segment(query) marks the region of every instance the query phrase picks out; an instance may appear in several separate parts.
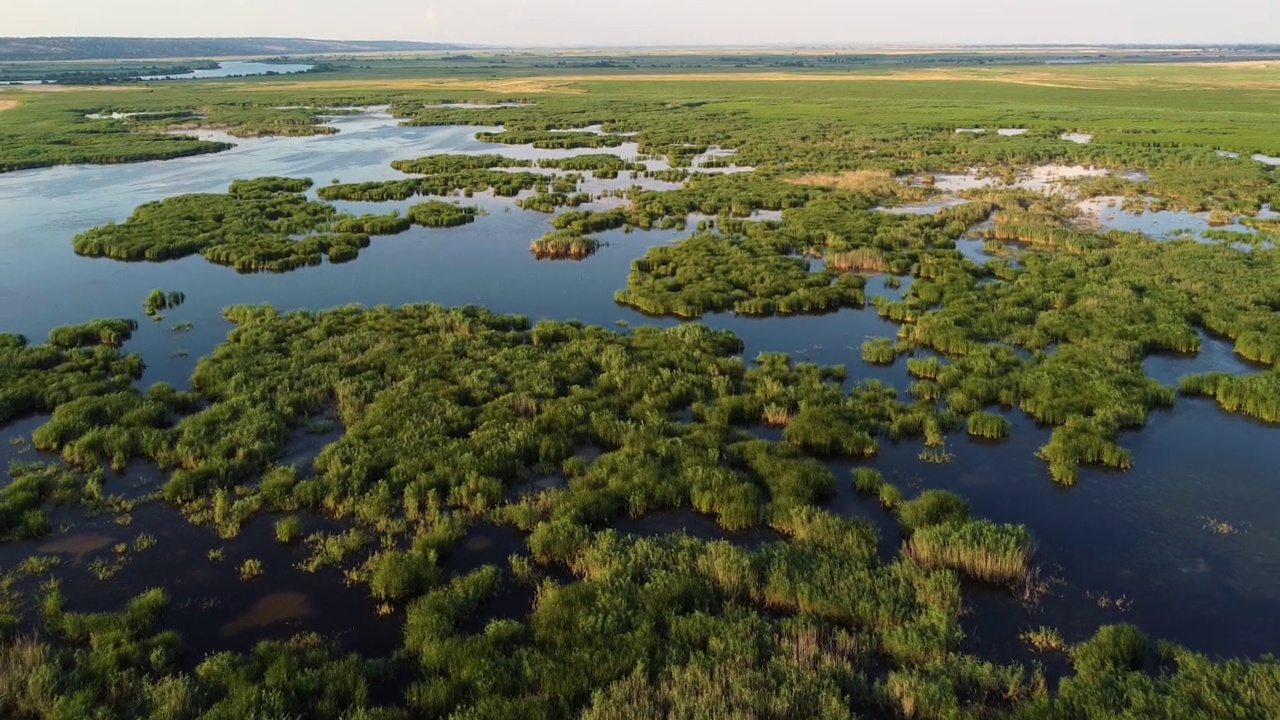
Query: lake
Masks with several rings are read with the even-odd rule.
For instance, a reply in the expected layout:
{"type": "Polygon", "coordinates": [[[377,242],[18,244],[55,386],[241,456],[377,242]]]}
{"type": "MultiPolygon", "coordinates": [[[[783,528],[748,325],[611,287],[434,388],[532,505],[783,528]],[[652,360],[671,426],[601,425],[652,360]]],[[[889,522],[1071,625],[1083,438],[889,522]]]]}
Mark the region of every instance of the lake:
{"type": "MultiPolygon", "coordinates": [[[[142,81],[153,81],[187,79],[205,79],[256,76],[272,74],[293,74],[307,72],[315,68],[314,64],[286,63],[274,63],[250,61],[224,61],[218,63],[218,68],[199,69],[183,74],[141,76],[135,79],[142,81]]],[[[0,81],[0,86],[57,84],[38,79],[34,80],[0,81]]]]}
{"type": "Polygon", "coordinates": [[[307,72],[315,67],[311,64],[287,63],[273,63],[250,61],[224,61],[218,63],[219,67],[215,69],[198,69],[185,74],[142,76],[138,80],[151,81],[181,79],[198,79],[225,78],[273,74],[290,74],[307,72]]]}
{"type": "MultiPolygon", "coordinates": [[[[333,118],[336,136],[239,140],[229,152],[167,161],[115,166],[71,166],[0,174],[0,329],[42,339],[52,327],[99,317],[141,317],[141,302],[151,288],[183,291],[187,302],[157,322],[145,320],[126,348],[147,360],[142,385],[164,380],[184,388],[197,359],[213,350],[231,327],[219,314],[225,305],[269,302],[283,309],[426,302],[483,305],[494,311],[612,326],[616,323],[673,325],[614,304],[613,292],[624,286],[631,262],[650,247],[688,234],[674,231],[600,233],[607,245],[584,262],[538,262],[527,249],[547,228],[547,215],[515,208],[514,199],[481,194],[470,200],[489,212],[471,225],[446,230],[417,227],[394,237],[376,237],[354,262],[305,268],[281,275],[243,275],[195,256],[165,263],[132,263],[77,257],[70,238],[99,224],[122,221],[141,203],[183,193],[224,191],[233,179],[273,175],[312,177],[320,184],[400,178],[390,161],[438,153],[494,153],[529,159],[579,154],[477,142],[473,135],[486,127],[402,127],[383,110],[333,118]],[[171,323],[192,322],[190,333],[171,333],[171,323]]],[[[1280,528],[1272,520],[1280,509],[1280,434],[1273,426],[1221,412],[1210,400],[1180,397],[1173,408],[1153,413],[1145,430],[1123,434],[1120,443],[1134,452],[1135,468],[1127,474],[1085,467],[1075,488],[1055,487],[1035,452],[1050,433],[1015,410],[1013,438],[1001,445],[975,441],[958,432],[947,443],[956,460],[940,466],[919,461],[920,442],[884,443],[873,464],[909,495],[925,488],[952,489],[968,498],[976,516],[1027,524],[1038,538],[1044,577],[1055,581],[1038,609],[1028,610],[1006,595],[976,589],[968,595],[975,614],[965,620],[971,643],[1001,657],[1026,658],[1016,633],[1033,625],[1054,625],[1078,639],[1102,624],[1129,620],[1153,635],[1219,655],[1259,655],[1280,646],[1280,528]],[[1238,533],[1214,533],[1217,521],[1229,523],[1238,533]]],[[[332,631],[356,615],[369,622],[350,633],[357,647],[395,647],[398,624],[351,609],[369,601],[334,589],[335,579],[292,573],[261,586],[235,582],[233,567],[243,556],[288,563],[292,552],[271,541],[269,519],[259,519],[228,547],[227,570],[188,561],[213,546],[211,530],[188,527],[177,514],[158,505],[139,512],[139,527],[190,546],[187,561],[133,562],[117,582],[64,586],[71,607],[103,607],[162,578],[178,604],[194,607],[211,594],[231,593],[190,623],[199,648],[247,647],[259,638],[284,636],[302,628],[332,631]]],[[[785,352],[799,360],[846,365],[851,379],[878,378],[906,389],[905,360],[884,368],[863,363],[858,348],[867,337],[894,337],[898,328],[867,308],[811,317],[751,319],[730,314],[708,315],[703,322],[741,335],[749,358],[762,351],[785,352]]],[[[1258,370],[1234,356],[1228,343],[1206,336],[1199,356],[1150,356],[1146,372],[1168,385],[1184,374],[1214,369],[1242,373],[1258,370]]],[[[836,511],[878,523],[888,552],[900,543],[897,529],[874,501],[854,495],[847,475],[854,462],[837,461],[836,511]]],[[[518,534],[497,528],[478,542],[461,545],[453,561],[461,568],[523,550],[518,534]]],[[[691,514],[654,519],[654,527],[707,532],[704,521],[691,514]]],[[[342,211],[379,212],[411,203],[335,203],[342,211]]],[[[3,428],[4,439],[29,433],[42,419],[31,418],[3,428]]],[[[3,550],[2,559],[23,558],[35,548],[21,542],[3,550]]],[[[3,460],[32,457],[22,446],[2,443],[3,460]]],[[[592,192],[633,184],[625,178],[587,183],[592,192]]],[[[319,449],[302,440],[285,455],[304,459],[319,449]]],[[[868,295],[899,296],[875,277],[868,282],[868,295]]],[[[633,142],[613,150],[629,158],[638,152],[633,142]]]]}

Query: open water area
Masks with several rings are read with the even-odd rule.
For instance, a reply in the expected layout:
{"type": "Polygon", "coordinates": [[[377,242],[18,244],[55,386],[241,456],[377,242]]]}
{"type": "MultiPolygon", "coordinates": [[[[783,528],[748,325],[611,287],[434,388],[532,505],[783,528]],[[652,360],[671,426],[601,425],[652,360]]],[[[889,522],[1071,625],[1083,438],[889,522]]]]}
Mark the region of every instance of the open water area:
{"type": "MultiPolygon", "coordinates": [[[[230,152],[181,159],[116,166],[73,166],[0,174],[0,331],[21,333],[40,343],[52,327],[104,317],[136,317],[141,327],[124,348],[146,359],[142,386],[164,381],[184,388],[198,358],[211,352],[231,327],[220,311],[233,304],[270,303],[283,310],[426,302],[487,307],[497,312],[605,325],[675,324],[676,320],[650,318],[613,302],[633,262],[651,246],[679,239],[690,231],[608,232],[596,236],[607,244],[586,261],[536,261],[527,248],[548,229],[548,215],[516,208],[513,199],[480,194],[462,201],[487,211],[472,224],[453,229],[414,228],[397,236],[375,237],[353,262],[304,268],[282,274],[241,274],[197,256],[160,263],[131,263],[75,256],[71,237],[104,223],[124,221],[142,203],[184,193],[224,191],[231,180],[272,175],[310,177],[323,184],[402,178],[390,161],[440,153],[492,153],[530,159],[578,154],[480,142],[473,136],[487,127],[402,127],[383,111],[334,118],[335,136],[238,140],[230,152]],[[151,288],[183,291],[187,301],[156,323],[143,317],[142,300],[151,288]],[[174,323],[192,323],[190,332],[173,332],[174,323]]],[[[856,464],[873,464],[910,496],[925,488],[951,489],[969,499],[975,516],[1026,524],[1036,537],[1046,594],[1034,607],[974,585],[966,596],[973,613],[964,621],[971,646],[996,659],[1029,657],[1016,635],[1027,627],[1051,625],[1076,642],[1107,622],[1131,621],[1152,635],[1219,656],[1258,656],[1280,645],[1280,487],[1280,428],[1223,412],[1210,400],[1179,397],[1174,408],[1153,412],[1145,428],[1121,435],[1136,464],[1124,473],[1085,467],[1075,487],[1056,487],[1035,451],[1050,435],[1018,410],[1007,410],[1015,431],[1004,443],[978,442],[957,431],[947,442],[954,461],[933,465],[919,459],[922,442],[882,442],[880,455],[871,461],[832,461],[838,491],[830,507],[877,523],[888,555],[902,542],[894,523],[875,501],[854,494],[848,472],[856,464]]],[[[7,565],[38,551],[63,555],[68,564],[82,563],[143,531],[159,536],[161,554],[138,556],[111,582],[87,578],[63,587],[69,609],[108,609],[149,586],[166,586],[183,612],[175,622],[198,650],[245,649],[258,640],[307,629],[336,634],[363,652],[389,653],[399,641],[397,618],[376,616],[366,593],[329,575],[274,571],[298,563],[303,551],[278,545],[270,533],[271,518],[258,518],[227,543],[159,504],[138,509],[133,528],[120,528],[100,519],[76,524],[82,545],[41,550],[41,542],[10,544],[0,554],[7,565]],[[261,584],[238,582],[234,568],[251,556],[272,567],[261,584]],[[226,548],[222,564],[203,559],[214,546],[226,548]]],[[[909,382],[903,358],[887,368],[862,363],[858,346],[870,336],[894,337],[898,328],[866,308],[823,315],[752,319],[729,314],[707,315],[701,322],[739,334],[749,359],[761,352],[787,352],[798,361],[846,365],[850,380],[884,380],[904,392],[909,382]]],[[[1243,374],[1261,370],[1235,356],[1228,342],[1206,335],[1197,356],[1156,355],[1144,362],[1149,375],[1170,386],[1182,375],[1213,370],[1243,374]]],[[[525,551],[521,535],[509,529],[480,526],[464,539],[447,565],[450,574],[525,551]]],[[[621,522],[618,531],[641,533],[679,531],[751,544],[769,540],[767,532],[728,537],[707,520],[685,511],[621,522]]],[[[33,459],[35,453],[9,439],[27,435],[44,420],[36,416],[0,428],[0,460],[33,459]]],[[[109,480],[110,490],[159,483],[157,469],[137,466],[109,480]]],[[[299,437],[284,455],[305,467],[330,436],[299,437]]],[[[383,212],[409,203],[335,203],[345,212],[383,212]]],[[[500,599],[496,612],[520,615],[530,599],[517,594],[500,599]]],[[[584,189],[596,193],[633,184],[625,175],[616,181],[589,181],[584,189]]],[[[869,279],[868,295],[898,296],[879,278],[869,279]]],[[[310,517],[307,530],[330,528],[329,521],[310,517]]],[[[634,157],[634,143],[612,151],[634,157]]]]}

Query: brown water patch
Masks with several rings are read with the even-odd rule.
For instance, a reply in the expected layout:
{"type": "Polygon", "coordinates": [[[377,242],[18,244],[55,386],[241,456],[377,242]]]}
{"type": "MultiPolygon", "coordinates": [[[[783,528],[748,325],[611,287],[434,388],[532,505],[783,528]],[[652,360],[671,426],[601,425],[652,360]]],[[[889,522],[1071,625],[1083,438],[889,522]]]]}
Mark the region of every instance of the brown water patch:
{"type": "Polygon", "coordinates": [[[305,618],[311,614],[311,607],[305,594],[294,592],[281,592],[266,596],[256,603],[248,612],[223,626],[221,633],[224,637],[230,637],[251,630],[265,628],[293,620],[305,618]]]}
{"type": "Polygon", "coordinates": [[[37,547],[37,552],[67,555],[73,557],[73,564],[77,565],[83,562],[85,556],[109,547],[115,543],[116,539],[100,533],[86,532],[51,541],[37,547]]]}

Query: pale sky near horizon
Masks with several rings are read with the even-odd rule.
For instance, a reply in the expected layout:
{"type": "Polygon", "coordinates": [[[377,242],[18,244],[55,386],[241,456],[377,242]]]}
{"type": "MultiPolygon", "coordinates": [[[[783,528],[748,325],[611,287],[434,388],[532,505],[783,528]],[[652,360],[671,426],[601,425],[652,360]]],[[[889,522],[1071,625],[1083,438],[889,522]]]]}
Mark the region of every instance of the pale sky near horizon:
{"type": "Polygon", "coordinates": [[[752,44],[852,44],[1167,43],[1280,43],[1280,0],[984,0],[644,0],[622,4],[587,0],[222,0],[200,3],[176,3],[170,0],[3,0],[0,36],[95,35],[159,37],[227,37],[258,36],[364,40],[407,40],[517,46],[549,45],[752,44]]]}

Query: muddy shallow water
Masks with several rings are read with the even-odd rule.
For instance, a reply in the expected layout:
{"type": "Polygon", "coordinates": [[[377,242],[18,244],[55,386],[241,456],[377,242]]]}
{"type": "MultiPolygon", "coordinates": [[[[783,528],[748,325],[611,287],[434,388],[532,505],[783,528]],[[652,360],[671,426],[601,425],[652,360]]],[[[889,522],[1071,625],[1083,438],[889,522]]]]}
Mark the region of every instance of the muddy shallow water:
{"type": "MultiPolygon", "coordinates": [[[[1243,216],[1235,217],[1225,224],[1215,225],[1210,222],[1210,214],[1206,212],[1193,212],[1177,210],[1126,209],[1124,197],[1105,196],[1081,201],[1078,205],[1084,218],[1103,228],[1142,233],[1156,239],[1171,239],[1185,237],[1201,242],[1221,242],[1206,236],[1212,231],[1223,231],[1252,234],[1257,233],[1255,229],[1243,224],[1243,216]]],[[[1265,206],[1255,215],[1258,220],[1273,220],[1280,218],[1280,214],[1269,206],[1265,206]]],[[[1249,249],[1249,245],[1237,243],[1235,247],[1244,250],[1249,249]]],[[[1270,246],[1270,242],[1264,242],[1263,247],[1270,246]]]]}
{"type": "MultiPolygon", "coordinates": [[[[141,327],[126,347],[148,361],[143,384],[164,380],[184,387],[197,359],[212,350],[231,326],[219,314],[227,304],[270,302],[284,309],[425,302],[484,305],[495,311],[600,324],[675,324],[674,320],[649,318],[612,302],[633,261],[649,247],[687,234],[675,231],[600,233],[607,245],[584,262],[536,262],[528,244],[548,229],[547,215],[515,209],[512,200],[480,195],[470,200],[489,212],[471,225],[447,230],[416,228],[399,236],[379,237],[352,263],[305,268],[282,275],[242,275],[197,256],[161,264],[78,258],[71,250],[71,236],[105,222],[124,220],[140,203],[182,193],[223,191],[232,179],[272,175],[311,176],[319,184],[399,178],[389,161],[441,152],[494,153],[533,159],[577,154],[478,142],[479,127],[400,127],[385,112],[335,118],[336,136],[242,140],[227,153],[136,165],[64,167],[0,175],[0,329],[40,339],[54,326],[101,317],[139,317],[141,327]],[[188,301],[156,323],[142,318],[141,299],[155,287],[185,292],[188,301]],[[194,324],[189,333],[170,330],[179,321],[194,324]]],[[[1060,580],[1034,613],[1009,599],[974,589],[966,628],[977,647],[1016,657],[1016,632],[1030,625],[1057,625],[1074,641],[1107,622],[1130,620],[1153,634],[1219,655],[1258,655],[1280,646],[1280,528],[1271,521],[1280,509],[1280,432],[1271,426],[1221,412],[1211,401],[1180,398],[1174,409],[1153,413],[1146,429],[1120,438],[1137,463],[1127,474],[1085,468],[1075,488],[1057,488],[1034,453],[1050,433],[1013,410],[1014,436],[1004,444],[979,443],[957,434],[947,443],[956,460],[940,466],[920,461],[920,443],[885,443],[872,463],[909,494],[931,487],[953,489],[970,499],[975,515],[1028,524],[1038,538],[1046,576],[1060,580]],[[1228,522],[1238,533],[1217,534],[1210,521],[1228,522]]],[[[399,619],[377,614],[365,588],[345,588],[338,572],[310,575],[295,568],[304,550],[275,543],[268,517],[250,523],[239,538],[224,544],[210,529],[194,528],[165,507],[139,509],[131,529],[96,520],[46,540],[66,561],[59,569],[70,609],[107,609],[151,585],[164,585],[186,611],[171,620],[200,652],[246,648],[258,640],[308,630],[336,633],[357,650],[385,655],[399,642],[399,619]],[[109,583],[90,577],[87,564],[143,530],[158,536],[159,545],[129,562],[109,583]],[[262,558],[267,573],[242,582],[235,569],[247,558],[262,558]],[[223,561],[209,562],[207,550],[225,546],[223,561]]],[[[703,320],[743,336],[748,359],[763,351],[786,352],[798,360],[847,365],[851,379],[877,378],[906,389],[905,360],[883,368],[862,363],[858,346],[869,337],[893,337],[898,329],[866,308],[813,317],[750,319],[723,313],[703,320]]],[[[1211,369],[1253,373],[1221,340],[1206,337],[1200,355],[1149,357],[1146,371],[1168,385],[1181,375],[1211,369]]],[[[523,552],[523,537],[507,528],[478,528],[458,546],[451,573],[523,552]]],[[[874,502],[854,494],[847,475],[854,462],[832,461],[838,491],[830,507],[877,523],[887,553],[900,543],[896,528],[874,502]]],[[[619,522],[619,531],[643,534],[680,530],[707,537],[721,536],[711,523],[687,512],[619,522]]],[[[285,458],[305,468],[316,452],[342,430],[294,438],[285,458]]],[[[528,606],[528,594],[516,589],[497,612],[517,616],[528,606]]],[[[1043,185],[1091,170],[1081,167],[1024,178],[1043,185]]],[[[0,557],[10,564],[40,549],[28,544],[4,547],[0,557]]],[[[4,428],[4,438],[28,435],[42,420],[34,417],[4,428]]],[[[27,445],[4,443],[0,460],[35,457],[27,445]]],[[[382,212],[398,204],[338,203],[342,210],[382,212]]],[[[630,185],[626,177],[588,185],[593,192],[630,185]]],[[[867,294],[899,296],[872,277],[867,294]]],[[[961,249],[981,261],[981,242],[961,249]]],[[[132,479],[116,477],[108,489],[127,487],[132,479]]],[[[633,143],[613,151],[634,157],[633,143]]]]}

